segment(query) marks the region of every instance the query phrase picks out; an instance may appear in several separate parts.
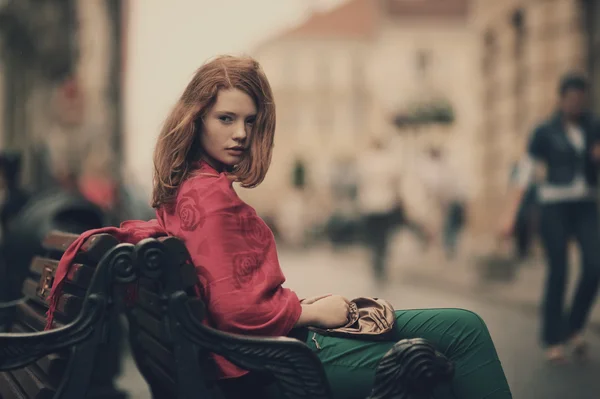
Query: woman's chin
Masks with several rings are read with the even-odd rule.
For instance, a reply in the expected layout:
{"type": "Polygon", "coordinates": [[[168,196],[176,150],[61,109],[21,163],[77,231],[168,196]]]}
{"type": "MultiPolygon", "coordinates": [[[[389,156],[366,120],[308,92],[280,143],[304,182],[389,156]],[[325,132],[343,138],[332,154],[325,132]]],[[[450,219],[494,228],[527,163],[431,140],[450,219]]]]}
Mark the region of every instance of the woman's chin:
{"type": "Polygon", "coordinates": [[[219,160],[221,163],[227,167],[232,167],[238,164],[239,164],[243,157],[240,155],[233,155],[227,154],[219,160]]]}

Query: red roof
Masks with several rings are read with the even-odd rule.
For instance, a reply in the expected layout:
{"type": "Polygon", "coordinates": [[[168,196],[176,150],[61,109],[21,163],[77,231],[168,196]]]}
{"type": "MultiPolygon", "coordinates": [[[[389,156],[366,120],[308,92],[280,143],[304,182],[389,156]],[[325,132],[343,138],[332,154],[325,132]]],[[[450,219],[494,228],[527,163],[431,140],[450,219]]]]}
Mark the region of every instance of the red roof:
{"type": "MultiPolygon", "coordinates": [[[[470,0],[384,0],[385,11],[393,17],[451,17],[466,18],[469,12],[470,0]]],[[[498,2],[503,0],[494,0],[498,2]]]]}
{"type": "Polygon", "coordinates": [[[336,7],[324,12],[316,12],[303,23],[274,39],[289,38],[366,38],[374,34],[379,26],[383,15],[393,19],[404,18],[427,17],[444,18],[466,18],[469,11],[470,0],[349,0],[336,7]]]}
{"type": "Polygon", "coordinates": [[[373,34],[377,28],[378,22],[378,9],[376,5],[376,0],[349,0],[339,6],[324,12],[316,12],[309,17],[304,23],[284,33],[278,38],[299,38],[314,37],[323,38],[327,37],[360,38],[373,34]]]}

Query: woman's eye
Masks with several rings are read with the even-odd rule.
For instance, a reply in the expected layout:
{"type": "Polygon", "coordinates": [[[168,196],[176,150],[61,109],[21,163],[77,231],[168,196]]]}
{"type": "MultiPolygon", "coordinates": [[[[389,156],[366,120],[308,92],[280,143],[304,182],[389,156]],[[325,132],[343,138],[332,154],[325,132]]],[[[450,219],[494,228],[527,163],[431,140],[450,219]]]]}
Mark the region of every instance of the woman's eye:
{"type": "Polygon", "coordinates": [[[231,123],[233,120],[233,118],[229,116],[225,115],[221,116],[220,115],[219,120],[220,120],[225,123],[231,123]]]}
{"type": "Polygon", "coordinates": [[[253,118],[251,119],[249,119],[245,122],[249,125],[253,125],[255,123],[255,119],[253,118]]]}

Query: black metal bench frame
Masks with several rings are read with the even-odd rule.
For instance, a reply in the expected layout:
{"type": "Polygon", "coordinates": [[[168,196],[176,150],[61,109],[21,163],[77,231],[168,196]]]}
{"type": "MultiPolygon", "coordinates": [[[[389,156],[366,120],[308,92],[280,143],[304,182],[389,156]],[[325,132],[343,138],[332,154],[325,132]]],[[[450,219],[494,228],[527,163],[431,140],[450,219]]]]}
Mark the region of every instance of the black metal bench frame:
{"type": "MultiPolygon", "coordinates": [[[[162,321],[173,347],[176,369],[176,392],[170,392],[171,397],[182,399],[219,397],[214,390],[210,390],[210,382],[197,377],[212,375],[209,362],[202,359],[211,352],[221,355],[240,367],[253,372],[265,372],[271,374],[286,397],[297,399],[325,399],[333,397],[320,360],[303,342],[288,337],[260,338],[222,332],[202,323],[202,319],[206,314],[202,299],[190,294],[182,277],[189,278],[190,274],[184,267],[193,267],[184,243],[173,236],[162,240],[148,239],[136,245],[136,263],[141,276],[163,283],[157,308],[163,310],[162,321]]],[[[439,382],[451,379],[453,372],[453,365],[429,343],[421,339],[399,341],[384,357],[378,367],[375,384],[368,399],[399,398],[428,398],[433,387],[439,382]]],[[[142,363],[143,354],[138,341],[138,327],[134,317],[130,317],[131,334],[130,341],[140,369],[154,394],[155,399],[161,398],[160,389],[153,387],[156,383],[155,377],[142,363]]]]}
{"type": "MultiPolygon", "coordinates": [[[[152,305],[160,323],[160,328],[171,345],[174,362],[175,383],[166,393],[164,386],[160,387],[155,374],[144,360],[145,350],[139,339],[139,324],[134,315],[139,306],[136,301],[127,312],[130,328],[130,344],[138,367],[149,386],[154,399],[165,397],[183,399],[220,397],[213,378],[214,366],[210,361],[210,353],[222,355],[233,363],[252,372],[261,372],[271,374],[284,395],[292,399],[327,399],[333,397],[319,358],[302,342],[288,337],[259,338],[221,332],[202,323],[206,310],[203,301],[190,290],[190,283],[197,283],[197,277],[184,243],[173,237],[159,239],[146,239],[136,245],[118,244],[108,250],[96,267],[78,317],[73,321],[54,330],[20,334],[0,332],[0,371],[12,370],[24,367],[51,353],[68,349],[70,356],[60,385],[53,399],[84,398],[90,385],[94,357],[99,346],[106,341],[108,321],[119,309],[116,305],[123,297],[122,286],[147,280],[160,286],[152,305]]],[[[368,399],[398,398],[403,399],[428,398],[433,386],[452,377],[453,369],[451,363],[423,339],[401,340],[382,359],[377,370],[375,385],[368,399]]]]}
{"type": "MultiPolygon", "coordinates": [[[[113,291],[121,283],[132,281],[122,278],[133,269],[134,259],[134,246],[129,244],[120,244],[114,239],[111,248],[107,250],[95,268],[78,315],[72,322],[51,330],[20,333],[0,333],[0,371],[8,371],[22,369],[48,355],[68,350],[68,357],[65,368],[61,373],[60,383],[52,399],[85,398],[90,388],[94,362],[100,345],[106,343],[110,318],[115,306],[113,291]]],[[[18,396],[28,397],[27,392],[21,392],[21,386],[13,384],[11,393],[18,396]]],[[[6,381],[10,384],[11,378],[7,377],[6,381]]]]}

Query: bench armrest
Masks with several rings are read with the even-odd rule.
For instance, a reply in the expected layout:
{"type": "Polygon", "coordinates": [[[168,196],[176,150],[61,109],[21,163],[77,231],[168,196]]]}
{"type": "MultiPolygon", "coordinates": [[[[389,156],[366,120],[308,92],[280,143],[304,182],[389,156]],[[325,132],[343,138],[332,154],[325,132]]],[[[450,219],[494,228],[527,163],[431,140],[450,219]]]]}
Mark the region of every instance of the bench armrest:
{"type": "Polygon", "coordinates": [[[120,244],[111,249],[98,264],[78,316],[73,322],[54,330],[25,333],[0,333],[0,371],[4,371],[23,367],[34,362],[44,356],[68,348],[74,348],[77,344],[88,343],[92,346],[100,344],[104,338],[109,314],[109,307],[113,305],[112,290],[115,284],[122,281],[125,275],[134,274],[133,263],[133,246],[129,244],[120,244]]]}
{"type": "Polygon", "coordinates": [[[293,398],[327,399],[333,397],[321,363],[317,356],[303,343],[295,339],[286,337],[262,338],[228,333],[220,331],[202,324],[189,307],[190,297],[182,291],[171,294],[169,302],[169,314],[174,318],[172,327],[176,332],[202,349],[221,355],[243,369],[271,373],[275,378],[283,391],[293,398]]]}
{"type": "Polygon", "coordinates": [[[44,356],[75,345],[85,340],[94,332],[102,318],[106,305],[106,300],[102,296],[90,295],[87,299],[78,318],[73,322],[55,330],[26,333],[0,333],[0,371],[4,371],[23,367],[39,359],[44,356]]]}

